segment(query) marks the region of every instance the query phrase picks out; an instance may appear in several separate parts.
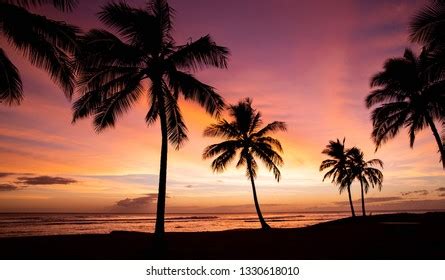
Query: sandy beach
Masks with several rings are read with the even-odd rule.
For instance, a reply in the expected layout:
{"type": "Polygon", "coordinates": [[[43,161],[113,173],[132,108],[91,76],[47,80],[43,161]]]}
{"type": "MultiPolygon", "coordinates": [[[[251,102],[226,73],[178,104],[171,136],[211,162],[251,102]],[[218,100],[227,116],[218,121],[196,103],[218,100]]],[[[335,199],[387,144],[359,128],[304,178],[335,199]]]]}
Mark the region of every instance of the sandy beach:
{"type": "Polygon", "coordinates": [[[377,215],[364,218],[346,218],[303,228],[287,229],[273,229],[267,232],[260,230],[235,230],[216,232],[201,232],[191,233],[179,232],[166,234],[166,248],[163,253],[153,248],[153,235],[139,232],[113,232],[109,234],[69,235],[32,237],[0,238],[0,259],[7,259],[441,259],[445,258],[445,211],[421,214],[399,214],[377,215]]]}

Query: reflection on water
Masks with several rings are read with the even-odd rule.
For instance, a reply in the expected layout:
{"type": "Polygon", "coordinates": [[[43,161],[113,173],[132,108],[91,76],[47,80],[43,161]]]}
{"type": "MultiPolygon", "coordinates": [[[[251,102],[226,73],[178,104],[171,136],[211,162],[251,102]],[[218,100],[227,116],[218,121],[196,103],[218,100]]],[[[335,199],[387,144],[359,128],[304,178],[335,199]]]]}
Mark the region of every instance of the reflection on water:
{"type": "MultiPolygon", "coordinates": [[[[134,231],[153,232],[155,221],[155,214],[36,214],[0,214],[0,237],[17,236],[94,233],[107,233],[117,230],[134,231]]],[[[166,231],[175,232],[208,231],[217,231],[241,228],[259,228],[260,226],[256,214],[167,214],[165,223],[166,231]]],[[[331,212],[327,213],[284,213],[266,214],[265,217],[268,223],[275,228],[285,228],[302,227],[322,222],[341,218],[349,216],[349,212],[331,212]]]]}

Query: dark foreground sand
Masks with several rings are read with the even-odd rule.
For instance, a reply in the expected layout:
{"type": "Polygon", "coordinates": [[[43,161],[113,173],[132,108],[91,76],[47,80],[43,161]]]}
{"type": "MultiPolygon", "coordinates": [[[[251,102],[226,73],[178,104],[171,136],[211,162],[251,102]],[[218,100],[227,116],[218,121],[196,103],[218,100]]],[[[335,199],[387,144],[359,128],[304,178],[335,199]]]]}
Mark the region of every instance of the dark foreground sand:
{"type": "Polygon", "coordinates": [[[266,232],[259,230],[233,230],[220,232],[166,233],[167,247],[163,253],[153,249],[153,235],[135,232],[114,232],[110,234],[76,235],[10,238],[0,238],[0,259],[7,259],[445,259],[445,213],[429,213],[425,214],[402,214],[380,215],[355,219],[348,218],[297,229],[277,229],[266,232]]]}

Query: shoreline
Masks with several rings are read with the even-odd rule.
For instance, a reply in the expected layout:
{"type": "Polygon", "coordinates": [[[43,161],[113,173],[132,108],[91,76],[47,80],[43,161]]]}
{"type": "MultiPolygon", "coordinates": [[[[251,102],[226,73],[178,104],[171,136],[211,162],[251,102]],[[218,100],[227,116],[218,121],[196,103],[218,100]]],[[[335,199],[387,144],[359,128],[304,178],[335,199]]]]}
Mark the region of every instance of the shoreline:
{"type": "Polygon", "coordinates": [[[374,215],[366,217],[346,218],[325,222],[310,226],[299,228],[275,229],[264,231],[257,229],[233,229],[224,231],[204,232],[168,232],[165,237],[166,243],[164,250],[160,250],[153,241],[153,233],[117,231],[106,234],[89,234],[13,237],[0,238],[0,259],[445,259],[445,212],[430,212],[422,214],[407,213],[374,215]]]}

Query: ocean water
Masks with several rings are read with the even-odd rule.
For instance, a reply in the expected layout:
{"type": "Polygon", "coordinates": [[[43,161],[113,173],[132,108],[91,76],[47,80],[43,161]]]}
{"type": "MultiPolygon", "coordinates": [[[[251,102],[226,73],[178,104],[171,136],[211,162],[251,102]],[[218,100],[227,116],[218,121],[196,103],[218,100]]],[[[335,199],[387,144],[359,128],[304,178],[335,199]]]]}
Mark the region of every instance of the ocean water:
{"type": "MultiPolygon", "coordinates": [[[[0,215],[0,237],[25,236],[70,234],[103,233],[108,233],[118,230],[130,231],[153,232],[155,223],[155,214],[85,214],[21,213],[4,213],[0,215]]],[[[260,228],[260,224],[256,214],[167,214],[165,222],[166,231],[173,232],[212,231],[219,231],[233,229],[260,228]]],[[[327,213],[277,213],[265,214],[264,217],[271,226],[275,228],[287,228],[302,227],[349,216],[350,212],[331,212],[327,213]]]]}

